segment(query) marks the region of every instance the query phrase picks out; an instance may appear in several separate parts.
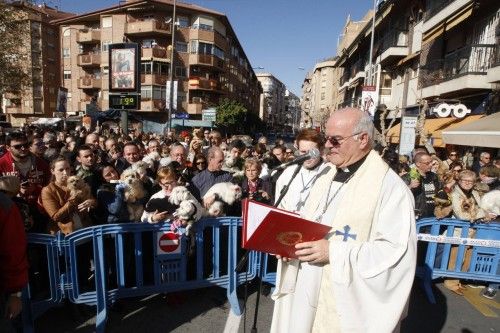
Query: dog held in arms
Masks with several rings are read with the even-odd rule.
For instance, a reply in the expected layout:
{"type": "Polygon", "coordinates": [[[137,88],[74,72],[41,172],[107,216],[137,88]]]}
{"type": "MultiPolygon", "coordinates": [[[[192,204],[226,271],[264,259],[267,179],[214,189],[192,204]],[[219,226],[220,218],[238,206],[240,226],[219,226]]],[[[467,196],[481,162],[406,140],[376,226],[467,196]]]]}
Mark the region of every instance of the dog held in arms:
{"type": "Polygon", "coordinates": [[[171,192],[168,200],[172,204],[179,206],[173,215],[176,221],[177,220],[179,225],[186,225],[186,234],[190,235],[193,224],[205,215],[206,213],[205,209],[201,205],[185,186],[177,186],[171,192]]]}
{"type": "Polygon", "coordinates": [[[77,203],[81,203],[89,199],[93,199],[91,192],[90,186],[80,177],[78,176],[70,176],[67,181],[67,186],[70,192],[70,196],[75,197],[77,203]]]}
{"type": "Polygon", "coordinates": [[[129,213],[129,217],[131,221],[140,221],[140,219],[144,209],[143,205],[141,201],[146,195],[146,192],[140,179],[138,173],[134,170],[130,168],[124,170],[120,178],[120,183],[124,185],[125,187],[124,197],[127,204],[127,208],[129,213]]]}
{"type": "Polygon", "coordinates": [[[222,183],[218,183],[212,186],[206,193],[203,197],[204,199],[216,194],[216,199],[208,209],[208,215],[216,217],[222,216],[225,214],[224,209],[224,204],[231,205],[242,198],[242,192],[241,187],[235,184],[228,182],[224,182],[222,183]]]}

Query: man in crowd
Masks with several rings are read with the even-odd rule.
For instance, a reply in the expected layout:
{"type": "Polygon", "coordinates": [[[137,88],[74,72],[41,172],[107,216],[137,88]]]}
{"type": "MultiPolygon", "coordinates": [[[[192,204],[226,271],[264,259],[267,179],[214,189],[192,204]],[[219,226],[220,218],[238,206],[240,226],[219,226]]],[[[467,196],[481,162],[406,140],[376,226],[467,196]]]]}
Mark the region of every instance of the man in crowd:
{"type": "Polygon", "coordinates": [[[410,188],[414,196],[415,202],[415,209],[418,217],[433,217],[435,205],[434,198],[437,193],[441,190],[442,186],[437,175],[431,171],[432,158],[429,154],[422,152],[416,154],[414,158],[415,166],[414,170],[403,176],[403,178],[410,188]]]}
{"type": "Polygon", "coordinates": [[[481,152],[480,157],[479,155],[479,160],[475,161],[472,166],[472,169],[478,176],[481,169],[482,168],[486,166],[491,164],[491,154],[488,152],[481,152]]]}
{"type": "Polygon", "coordinates": [[[45,150],[46,148],[42,138],[36,136],[32,136],[30,140],[30,152],[35,156],[43,159],[45,150]]]}
{"type": "Polygon", "coordinates": [[[8,196],[0,192],[0,293],[0,332],[16,332],[10,321],[22,312],[21,291],[28,283],[28,271],[27,244],[23,221],[20,213],[17,207],[8,196]]]}
{"type": "Polygon", "coordinates": [[[243,141],[239,139],[236,139],[231,142],[228,148],[228,155],[224,162],[223,168],[222,169],[229,172],[234,175],[236,173],[241,173],[244,164],[244,160],[242,157],[243,152],[245,151],[246,147],[243,141]]]}
{"type": "Polygon", "coordinates": [[[271,332],[392,332],[397,330],[401,319],[404,315],[414,278],[416,246],[415,220],[413,212],[413,198],[407,187],[373,149],[373,124],[369,115],[358,109],[350,108],[334,112],[326,124],[326,158],[334,165],[329,172],[320,176],[314,183],[301,214],[307,218],[332,227],[332,231],[326,238],[316,241],[296,244],[298,260],[279,260],[276,288],[272,298],[276,299],[271,332]],[[318,266],[318,270],[304,270],[301,265],[305,262],[318,266]]]}
{"type": "MultiPolygon", "coordinates": [[[[208,162],[207,169],[202,171],[193,177],[190,188],[191,193],[199,200],[201,200],[205,194],[214,184],[224,182],[229,182],[233,179],[230,173],[221,169],[224,161],[224,155],[222,151],[219,147],[211,147],[208,152],[208,162]]],[[[215,197],[207,199],[204,205],[209,206],[215,200],[215,197]]]]}
{"type": "Polygon", "coordinates": [[[116,167],[117,171],[121,174],[124,170],[128,168],[133,164],[141,159],[140,151],[138,147],[135,143],[131,142],[129,142],[124,145],[123,152],[123,157],[118,159],[116,163],[116,167]]]}
{"type": "Polygon", "coordinates": [[[444,161],[443,160],[443,164],[448,168],[446,169],[450,169],[450,164],[454,162],[459,161],[458,152],[454,149],[452,150],[450,150],[448,154],[448,158],[444,161]]]}
{"type": "Polygon", "coordinates": [[[178,171],[180,175],[180,182],[185,184],[191,182],[192,174],[187,164],[187,153],[185,147],[181,144],[177,143],[172,145],[170,152],[170,156],[171,160],[178,163],[178,171]]]}
{"type": "Polygon", "coordinates": [[[30,145],[25,134],[16,132],[7,136],[6,141],[6,146],[7,152],[0,160],[0,175],[12,175],[16,176],[20,179],[21,187],[20,194],[27,202],[32,207],[36,207],[37,200],[41,192],[42,187],[46,186],[50,180],[51,174],[48,164],[42,159],[33,155],[29,150],[30,145]]]}
{"type": "MultiPolygon", "coordinates": [[[[276,183],[275,198],[280,198],[281,192],[285,186],[290,183],[288,190],[280,203],[279,207],[291,211],[300,211],[304,204],[309,194],[310,189],[317,177],[323,173],[328,172],[329,168],[322,158],[321,153],[324,147],[324,137],[314,129],[303,129],[298,134],[296,138],[300,155],[308,154],[311,149],[318,149],[318,157],[307,160],[301,165],[292,165],[285,169],[279,178],[276,183]],[[297,169],[300,169],[293,179],[292,178],[297,169]]],[[[284,153],[282,157],[284,161],[284,153]]]]}
{"type": "Polygon", "coordinates": [[[81,146],[77,150],[77,155],[76,159],[79,164],[76,168],[76,175],[83,179],[91,188],[92,195],[96,198],[97,190],[101,184],[101,178],[98,173],[95,169],[96,163],[96,158],[94,152],[94,147],[86,144],[81,146]]]}

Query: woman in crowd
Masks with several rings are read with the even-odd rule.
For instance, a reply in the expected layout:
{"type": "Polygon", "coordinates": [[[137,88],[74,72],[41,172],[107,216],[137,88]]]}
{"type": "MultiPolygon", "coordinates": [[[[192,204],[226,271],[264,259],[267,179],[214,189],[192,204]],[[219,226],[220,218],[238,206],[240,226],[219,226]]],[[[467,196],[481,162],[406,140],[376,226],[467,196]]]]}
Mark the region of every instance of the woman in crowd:
{"type": "Polygon", "coordinates": [[[88,227],[91,223],[88,213],[90,209],[94,209],[97,205],[96,200],[93,198],[81,201],[76,197],[71,194],[67,186],[67,181],[71,173],[71,168],[69,162],[63,157],[58,157],[51,162],[50,167],[52,175],[52,180],[47,186],[42,189],[41,196],[42,204],[50,219],[48,228],[50,233],[53,234],[60,230],[66,235],[83,227],[88,227]]]}
{"type": "MultiPolygon", "coordinates": [[[[476,181],[476,174],[472,171],[468,170],[464,170],[459,173],[457,182],[450,195],[453,211],[453,217],[464,220],[473,221],[484,218],[484,211],[479,207],[480,199],[479,193],[474,188],[476,181]]],[[[460,295],[463,295],[463,289],[464,289],[459,280],[453,279],[446,279],[444,282],[445,287],[460,295]]],[[[448,263],[448,269],[453,270],[455,268],[458,251],[458,246],[452,246],[448,263]]],[[[469,267],[472,253],[471,249],[467,248],[461,267],[461,271],[467,271],[469,267]]],[[[462,232],[461,228],[455,228],[453,235],[455,237],[461,237],[462,232]]],[[[474,238],[476,232],[470,228],[467,237],[470,238],[474,238]]]]}
{"type": "Polygon", "coordinates": [[[177,185],[178,174],[174,167],[168,166],[159,168],[157,175],[157,181],[162,190],[152,195],[146,206],[143,214],[141,218],[141,222],[154,223],[162,222],[172,217],[172,213],[179,207],[170,203],[168,199],[172,191],[177,185]]]}
{"type": "Polygon", "coordinates": [[[245,174],[243,179],[240,185],[242,189],[243,198],[247,197],[252,200],[258,201],[267,204],[272,204],[271,187],[271,183],[266,180],[262,180],[259,176],[262,170],[262,162],[254,158],[250,158],[245,161],[244,168],[245,174]]]}
{"type": "Polygon", "coordinates": [[[192,170],[192,173],[193,177],[199,173],[203,171],[207,168],[207,159],[205,155],[201,153],[194,155],[192,170]]]}
{"type": "Polygon", "coordinates": [[[125,186],[119,183],[120,178],[119,174],[113,165],[109,164],[105,164],[100,166],[99,173],[103,178],[103,183],[97,191],[97,199],[99,206],[99,221],[110,224],[115,223],[125,223],[130,222],[129,214],[124,196],[125,186]]]}

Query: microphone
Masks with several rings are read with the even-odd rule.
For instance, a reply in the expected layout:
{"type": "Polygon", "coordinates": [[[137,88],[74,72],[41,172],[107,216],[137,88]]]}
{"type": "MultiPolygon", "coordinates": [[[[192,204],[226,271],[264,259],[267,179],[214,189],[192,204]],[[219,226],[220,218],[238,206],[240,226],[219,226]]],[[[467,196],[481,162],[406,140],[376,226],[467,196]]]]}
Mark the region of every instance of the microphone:
{"type": "Polygon", "coordinates": [[[272,171],[282,170],[286,168],[291,165],[300,164],[304,163],[307,160],[316,158],[320,157],[320,151],[316,148],[314,148],[309,150],[306,154],[300,156],[291,161],[282,164],[272,169],[272,171]]]}

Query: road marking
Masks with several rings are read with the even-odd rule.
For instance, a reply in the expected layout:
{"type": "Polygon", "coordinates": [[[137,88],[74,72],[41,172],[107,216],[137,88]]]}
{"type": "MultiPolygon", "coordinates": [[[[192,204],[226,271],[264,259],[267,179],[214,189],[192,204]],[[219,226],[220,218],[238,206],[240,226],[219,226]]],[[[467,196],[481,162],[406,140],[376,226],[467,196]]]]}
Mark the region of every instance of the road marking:
{"type": "Polygon", "coordinates": [[[480,289],[466,288],[464,291],[464,296],[467,301],[486,317],[495,317],[493,318],[499,317],[500,303],[495,300],[487,299],[481,295],[484,289],[480,289]]]}
{"type": "Polygon", "coordinates": [[[230,308],[228,317],[226,323],[223,333],[229,333],[238,332],[242,316],[238,316],[234,314],[232,310],[230,308]]]}

